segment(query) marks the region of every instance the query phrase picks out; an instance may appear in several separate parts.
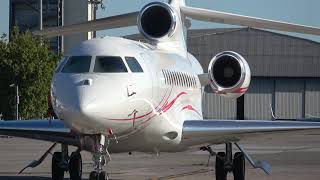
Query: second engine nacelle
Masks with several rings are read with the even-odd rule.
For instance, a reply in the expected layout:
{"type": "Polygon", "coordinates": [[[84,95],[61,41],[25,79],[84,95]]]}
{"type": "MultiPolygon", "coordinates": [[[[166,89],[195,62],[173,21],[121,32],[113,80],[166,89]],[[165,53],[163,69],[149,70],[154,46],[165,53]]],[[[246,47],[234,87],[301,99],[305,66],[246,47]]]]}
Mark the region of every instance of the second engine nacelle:
{"type": "Polygon", "coordinates": [[[225,51],[216,55],[211,61],[208,68],[208,73],[211,87],[214,93],[218,94],[225,97],[232,98],[237,98],[244,94],[248,89],[251,79],[251,72],[248,64],[246,60],[239,54],[235,52],[229,51],[225,51]]]}
{"type": "Polygon", "coordinates": [[[174,33],[177,23],[176,15],[173,9],[168,4],[160,2],[152,2],[143,7],[138,17],[138,28],[141,34],[150,40],[156,41],[165,37],[169,37],[174,33]]]}

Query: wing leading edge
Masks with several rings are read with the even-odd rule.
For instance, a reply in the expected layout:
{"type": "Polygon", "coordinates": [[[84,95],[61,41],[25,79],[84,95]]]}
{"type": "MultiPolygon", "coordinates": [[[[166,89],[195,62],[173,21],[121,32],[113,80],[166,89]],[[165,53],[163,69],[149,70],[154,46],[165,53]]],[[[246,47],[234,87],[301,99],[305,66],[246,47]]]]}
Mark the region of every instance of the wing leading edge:
{"type": "Polygon", "coordinates": [[[66,127],[62,121],[58,120],[50,120],[52,121],[44,120],[23,120],[19,121],[0,121],[0,135],[5,135],[18,137],[34,139],[47,141],[61,143],[75,146],[79,146],[79,141],[76,135],[72,133],[70,129],[66,127]]]}
{"type": "Polygon", "coordinates": [[[320,29],[315,27],[308,26],[290,23],[284,22],[265,19],[254,17],[240,15],[236,14],[228,13],[217,11],[204,9],[185,6],[181,6],[181,12],[186,16],[196,20],[212,22],[225,24],[245,26],[259,28],[274,30],[284,31],[289,32],[303,33],[305,34],[320,35],[320,29]]]}
{"type": "Polygon", "coordinates": [[[195,145],[206,144],[218,144],[228,142],[236,142],[243,139],[248,138],[260,137],[264,135],[270,134],[283,133],[296,133],[296,131],[303,131],[318,132],[320,135],[320,122],[293,121],[271,121],[249,120],[188,120],[184,122],[183,129],[182,139],[183,143],[189,146],[195,145]]]}
{"type": "Polygon", "coordinates": [[[135,26],[139,12],[134,12],[130,13],[124,14],[103,18],[99,19],[81,23],[63,26],[64,27],[54,27],[45,29],[41,31],[34,31],[33,34],[36,35],[42,35],[48,37],[54,37],[60,35],[65,35],[83,32],[88,32],[97,30],[101,30],[119,28],[124,27],[135,26]]]}

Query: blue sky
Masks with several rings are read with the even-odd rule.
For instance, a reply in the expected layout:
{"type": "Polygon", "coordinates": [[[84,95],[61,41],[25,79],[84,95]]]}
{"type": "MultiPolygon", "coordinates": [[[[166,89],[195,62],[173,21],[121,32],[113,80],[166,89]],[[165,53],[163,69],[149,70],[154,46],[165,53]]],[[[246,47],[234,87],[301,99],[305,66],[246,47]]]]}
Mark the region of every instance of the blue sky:
{"type": "MultiPolygon", "coordinates": [[[[248,0],[187,0],[187,5],[198,7],[241,14],[245,15],[284,21],[312,26],[320,27],[320,13],[319,9],[320,5],[320,0],[248,0]]],[[[107,7],[105,11],[99,10],[98,13],[98,17],[104,17],[138,10],[145,4],[152,1],[148,0],[104,0],[107,7]]],[[[0,32],[7,32],[8,30],[9,9],[8,0],[1,0],[0,5],[0,32]]],[[[137,32],[137,28],[128,28],[124,29],[120,29],[98,32],[98,36],[109,35],[123,35],[137,32]]],[[[225,27],[225,26],[217,24],[198,22],[193,21],[192,28],[206,28],[225,27]]],[[[310,39],[320,42],[320,36],[314,36],[291,34],[310,39]]]]}

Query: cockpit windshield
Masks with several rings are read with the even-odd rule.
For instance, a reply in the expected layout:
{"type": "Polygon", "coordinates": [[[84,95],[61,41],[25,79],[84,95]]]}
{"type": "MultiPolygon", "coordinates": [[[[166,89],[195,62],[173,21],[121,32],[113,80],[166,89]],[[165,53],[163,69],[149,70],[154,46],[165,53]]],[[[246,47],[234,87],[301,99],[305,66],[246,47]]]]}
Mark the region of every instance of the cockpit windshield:
{"type": "Polygon", "coordinates": [[[88,73],[90,69],[91,60],[91,56],[71,56],[66,63],[63,68],[61,72],[64,73],[88,73]]]}
{"type": "Polygon", "coordinates": [[[63,57],[58,64],[58,66],[56,68],[55,73],[59,73],[63,67],[66,62],[66,60],[69,58],[67,57],[63,57]]]}
{"type": "Polygon", "coordinates": [[[95,63],[94,70],[94,72],[99,73],[123,73],[128,72],[128,71],[121,57],[115,56],[97,56],[95,63]]]}
{"type": "Polygon", "coordinates": [[[131,57],[125,57],[127,63],[131,70],[131,72],[136,73],[142,73],[143,71],[140,65],[136,59],[137,58],[131,57]]]}

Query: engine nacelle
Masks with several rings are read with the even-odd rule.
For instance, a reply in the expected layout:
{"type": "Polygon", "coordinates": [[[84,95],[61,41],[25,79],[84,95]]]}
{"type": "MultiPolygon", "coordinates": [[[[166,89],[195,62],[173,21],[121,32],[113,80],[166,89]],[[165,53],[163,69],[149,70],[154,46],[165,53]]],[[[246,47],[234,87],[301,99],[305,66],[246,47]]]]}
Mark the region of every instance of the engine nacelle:
{"type": "Polygon", "coordinates": [[[232,98],[237,98],[244,94],[248,89],[251,79],[251,72],[248,64],[246,60],[239,54],[235,52],[230,51],[226,51],[218,54],[212,59],[209,65],[208,69],[208,73],[211,87],[214,93],[218,94],[225,97],[232,98]]]}
{"type": "Polygon", "coordinates": [[[174,11],[168,4],[160,2],[154,2],[148,4],[142,8],[138,17],[138,28],[141,34],[150,40],[156,41],[163,38],[172,36],[176,28],[177,24],[177,19],[176,15],[174,11]]]}

